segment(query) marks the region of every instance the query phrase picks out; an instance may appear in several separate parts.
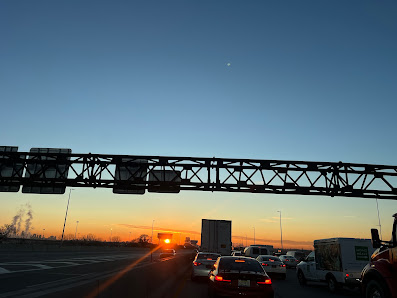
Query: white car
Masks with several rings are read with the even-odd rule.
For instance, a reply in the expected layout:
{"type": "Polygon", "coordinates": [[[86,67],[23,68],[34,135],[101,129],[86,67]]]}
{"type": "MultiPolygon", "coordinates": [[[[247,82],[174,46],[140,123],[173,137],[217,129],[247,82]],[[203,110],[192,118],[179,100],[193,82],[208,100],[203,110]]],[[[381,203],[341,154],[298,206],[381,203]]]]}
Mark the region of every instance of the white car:
{"type": "Polygon", "coordinates": [[[192,264],[191,280],[194,281],[198,279],[200,277],[204,277],[208,278],[208,275],[216,261],[221,255],[216,253],[204,252],[199,252],[196,256],[192,264]]]}
{"type": "Polygon", "coordinates": [[[286,279],[286,266],[278,257],[270,255],[261,255],[256,258],[262,266],[263,268],[269,276],[278,276],[282,279],[286,279]]]}
{"type": "Polygon", "coordinates": [[[299,262],[295,257],[287,255],[283,255],[279,256],[280,260],[285,264],[287,268],[296,268],[296,267],[299,262]]]}
{"type": "Polygon", "coordinates": [[[174,249],[165,249],[165,250],[161,252],[159,257],[162,258],[166,258],[175,256],[176,253],[174,249]]]}
{"type": "Polygon", "coordinates": [[[243,252],[239,251],[233,251],[231,255],[232,256],[243,256],[244,255],[243,252]]]}

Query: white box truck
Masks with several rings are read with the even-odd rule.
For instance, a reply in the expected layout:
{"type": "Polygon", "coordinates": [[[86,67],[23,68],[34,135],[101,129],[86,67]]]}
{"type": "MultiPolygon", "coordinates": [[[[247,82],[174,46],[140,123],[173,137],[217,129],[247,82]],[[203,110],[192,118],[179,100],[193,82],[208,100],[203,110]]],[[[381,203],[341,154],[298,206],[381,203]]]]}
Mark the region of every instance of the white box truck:
{"type": "Polygon", "coordinates": [[[206,252],[211,252],[218,253],[222,255],[230,255],[232,247],[231,234],[231,221],[227,220],[220,220],[202,219],[201,240],[201,251],[206,252]]]}
{"type": "Polygon", "coordinates": [[[372,247],[370,239],[346,238],[332,238],[328,239],[314,240],[314,251],[310,253],[306,259],[297,265],[297,275],[299,283],[302,285],[306,284],[306,281],[322,281],[326,282],[330,291],[335,292],[344,285],[351,287],[360,286],[360,278],[362,270],[370,260],[370,257],[374,250],[372,247]]]}

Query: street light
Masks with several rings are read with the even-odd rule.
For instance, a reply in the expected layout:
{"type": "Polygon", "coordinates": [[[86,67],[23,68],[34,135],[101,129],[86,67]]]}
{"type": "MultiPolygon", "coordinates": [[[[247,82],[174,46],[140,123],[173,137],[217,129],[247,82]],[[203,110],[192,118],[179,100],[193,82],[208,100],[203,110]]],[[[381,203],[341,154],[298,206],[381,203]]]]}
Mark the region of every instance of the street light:
{"type": "Polygon", "coordinates": [[[255,244],[255,227],[253,227],[254,231],[254,246],[255,244]]]}
{"type": "Polygon", "coordinates": [[[76,221],[76,225],[75,238],[76,240],[77,230],[77,229],[79,221],[76,221]]]}
{"type": "Polygon", "coordinates": [[[283,249],[282,234],[282,228],[281,215],[281,211],[276,211],[280,213],[280,228],[281,242],[281,249],[283,249]]]}
{"type": "Polygon", "coordinates": [[[65,227],[67,218],[69,203],[70,201],[71,191],[75,189],[70,189],[68,201],[66,211],[64,223],[62,235],[61,241],[61,245],[62,245],[64,236],[65,227]]]}
{"type": "Polygon", "coordinates": [[[112,242],[112,227],[110,230],[111,233],[110,234],[110,242],[112,242]]]}
{"type": "Polygon", "coordinates": [[[153,220],[152,223],[152,229],[151,240],[152,245],[153,243],[153,228],[155,220],[153,220]]]}
{"type": "Polygon", "coordinates": [[[43,227],[43,240],[44,238],[44,233],[45,229],[43,227]]]}

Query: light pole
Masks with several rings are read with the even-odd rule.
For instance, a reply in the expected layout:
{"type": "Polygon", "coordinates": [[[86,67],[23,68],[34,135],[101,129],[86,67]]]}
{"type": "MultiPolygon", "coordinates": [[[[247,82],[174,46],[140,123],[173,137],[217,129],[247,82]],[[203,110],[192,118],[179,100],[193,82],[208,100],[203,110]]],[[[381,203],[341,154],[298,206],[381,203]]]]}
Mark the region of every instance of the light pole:
{"type": "Polygon", "coordinates": [[[153,250],[153,228],[155,220],[153,218],[152,224],[152,228],[151,243],[152,244],[151,247],[152,245],[151,250],[151,262],[153,262],[153,254],[152,256],[153,250]]]}
{"type": "Polygon", "coordinates": [[[75,238],[76,240],[77,230],[77,229],[79,221],[76,221],[76,225],[75,238]]]}
{"type": "Polygon", "coordinates": [[[155,220],[153,220],[152,223],[152,229],[151,242],[153,245],[153,228],[155,220]]]}
{"type": "Polygon", "coordinates": [[[44,233],[45,229],[43,227],[43,240],[44,238],[44,233]]]}
{"type": "Polygon", "coordinates": [[[61,243],[62,246],[64,236],[64,232],[67,218],[69,203],[70,201],[71,191],[75,189],[70,189],[68,201],[66,211],[64,222],[63,230],[62,234],[61,243]]]}
{"type": "Polygon", "coordinates": [[[254,246],[255,244],[255,227],[253,227],[254,231],[254,246]]]}
{"type": "Polygon", "coordinates": [[[132,241],[131,236],[131,232],[129,232],[130,243],[132,241]]]}
{"type": "Polygon", "coordinates": [[[382,240],[382,234],[381,225],[379,211],[378,202],[378,198],[376,198],[377,209],[378,219],[378,224],[379,222],[378,226],[379,224],[381,238],[382,240]]]}
{"type": "Polygon", "coordinates": [[[283,249],[282,234],[282,225],[281,218],[282,214],[281,216],[281,211],[276,211],[280,213],[280,228],[281,242],[281,249],[283,249]]]}
{"type": "Polygon", "coordinates": [[[111,233],[110,234],[110,242],[112,242],[112,227],[110,230],[111,233]]]}

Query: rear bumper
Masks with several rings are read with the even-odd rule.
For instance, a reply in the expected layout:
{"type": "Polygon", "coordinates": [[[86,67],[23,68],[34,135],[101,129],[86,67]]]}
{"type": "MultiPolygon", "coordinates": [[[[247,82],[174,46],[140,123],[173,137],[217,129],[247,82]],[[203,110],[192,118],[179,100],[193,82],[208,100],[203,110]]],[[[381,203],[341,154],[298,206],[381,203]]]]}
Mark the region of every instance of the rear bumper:
{"type": "Polygon", "coordinates": [[[272,287],[271,286],[258,290],[249,289],[241,288],[236,288],[230,289],[221,287],[213,286],[214,293],[219,297],[254,297],[269,298],[273,298],[274,296],[274,291],[272,287]]]}
{"type": "Polygon", "coordinates": [[[360,287],[361,285],[360,279],[356,278],[345,278],[345,285],[347,286],[356,287],[360,287]]]}
{"type": "Polygon", "coordinates": [[[192,269],[192,276],[197,277],[208,277],[208,275],[211,269],[207,268],[203,267],[205,268],[198,268],[194,266],[192,269]]]}

